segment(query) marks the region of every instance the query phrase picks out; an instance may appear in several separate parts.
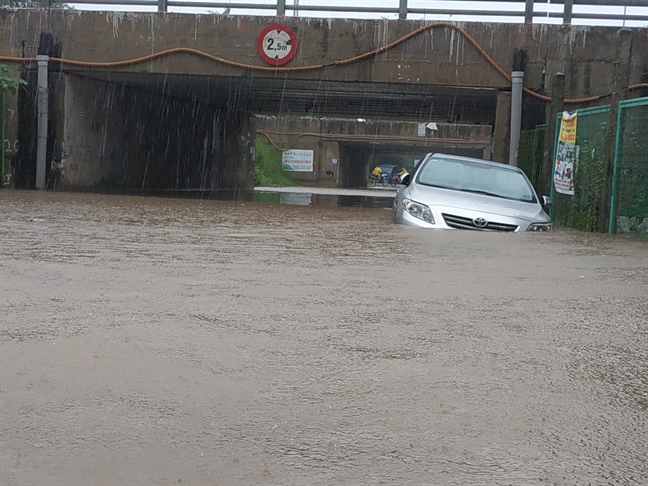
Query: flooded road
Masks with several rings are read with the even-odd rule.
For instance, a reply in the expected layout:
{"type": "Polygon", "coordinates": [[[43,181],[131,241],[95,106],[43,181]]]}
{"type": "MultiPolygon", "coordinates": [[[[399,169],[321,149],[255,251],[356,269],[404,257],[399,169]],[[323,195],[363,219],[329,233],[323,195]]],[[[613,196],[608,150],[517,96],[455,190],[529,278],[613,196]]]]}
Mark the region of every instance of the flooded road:
{"type": "Polygon", "coordinates": [[[455,231],[426,231],[392,225],[390,211],[382,208],[330,207],[11,191],[0,191],[1,312],[0,347],[0,468],[2,485],[264,485],[365,484],[524,485],[648,484],[648,243],[560,230],[550,234],[497,234],[455,231]]]}

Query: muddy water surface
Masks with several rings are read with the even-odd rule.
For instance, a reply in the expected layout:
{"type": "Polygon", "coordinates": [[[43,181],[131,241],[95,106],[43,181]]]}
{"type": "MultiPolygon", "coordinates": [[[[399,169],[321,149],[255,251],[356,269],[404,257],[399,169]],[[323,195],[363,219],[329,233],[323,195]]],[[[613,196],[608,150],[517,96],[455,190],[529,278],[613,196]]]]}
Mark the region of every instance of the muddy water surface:
{"type": "Polygon", "coordinates": [[[563,231],[538,235],[416,230],[392,225],[389,210],[30,192],[0,191],[0,410],[0,484],[5,485],[144,485],[485,484],[648,484],[648,243],[563,231]]]}

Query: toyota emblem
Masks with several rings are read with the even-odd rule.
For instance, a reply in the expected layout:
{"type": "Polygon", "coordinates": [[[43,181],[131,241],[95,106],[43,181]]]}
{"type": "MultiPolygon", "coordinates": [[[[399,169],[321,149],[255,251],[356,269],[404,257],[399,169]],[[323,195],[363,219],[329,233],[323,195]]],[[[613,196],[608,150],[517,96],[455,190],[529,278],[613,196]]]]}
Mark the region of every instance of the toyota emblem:
{"type": "Polygon", "coordinates": [[[487,220],[481,217],[477,217],[479,218],[475,218],[473,221],[474,226],[479,228],[483,228],[487,226],[488,222],[487,220]]]}

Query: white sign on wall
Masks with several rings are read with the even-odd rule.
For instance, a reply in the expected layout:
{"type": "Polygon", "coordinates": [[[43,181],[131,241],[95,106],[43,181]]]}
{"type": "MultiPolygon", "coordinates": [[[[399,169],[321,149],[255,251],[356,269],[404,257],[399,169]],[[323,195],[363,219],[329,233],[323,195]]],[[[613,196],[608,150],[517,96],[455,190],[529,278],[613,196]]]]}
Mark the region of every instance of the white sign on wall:
{"type": "Polygon", "coordinates": [[[313,150],[285,150],[282,155],[282,167],[284,171],[307,172],[313,172],[313,150]]]}

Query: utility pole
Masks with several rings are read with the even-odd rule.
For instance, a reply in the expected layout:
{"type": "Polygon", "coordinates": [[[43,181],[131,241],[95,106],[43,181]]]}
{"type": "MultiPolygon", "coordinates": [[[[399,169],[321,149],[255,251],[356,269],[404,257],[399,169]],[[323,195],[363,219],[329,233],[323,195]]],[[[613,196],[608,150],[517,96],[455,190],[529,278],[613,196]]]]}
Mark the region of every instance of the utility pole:
{"type": "Polygon", "coordinates": [[[509,165],[517,166],[517,154],[520,137],[521,129],[522,100],[524,71],[512,71],[511,114],[510,138],[509,157],[509,165]]]}
{"type": "Polygon", "coordinates": [[[627,28],[622,28],[617,33],[616,60],[612,83],[612,93],[610,101],[610,109],[606,132],[606,167],[604,188],[601,201],[598,222],[598,232],[602,233],[615,231],[615,215],[610,214],[611,205],[613,174],[616,147],[618,110],[619,102],[627,98],[629,85],[632,43],[632,31],[627,28]]]}
{"type": "Polygon", "coordinates": [[[540,175],[539,180],[544,184],[549,184],[548,188],[553,202],[550,211],[550,215],[553,221],[555,214],[556,201],[555,203],[556,194],[553,181],[554,161],[557,123],[557,115],[563,111],[565,88],[565,74],[559,72],[555,74],[551,89],[551,100],[547,116],[547,120],[549,127],[545,133],[544,148],[544,158],[543,169],[540,175]]]}
{"type": "Polygon", "coordinates": [[[37,95],[38,122],[37,124],[37,148],[36,171],[36,189],[46,189],[46,159],[47,143],[48,121],[48,68],[49,56],[45,55],[37,55],[38,74],[37,95]]]}

